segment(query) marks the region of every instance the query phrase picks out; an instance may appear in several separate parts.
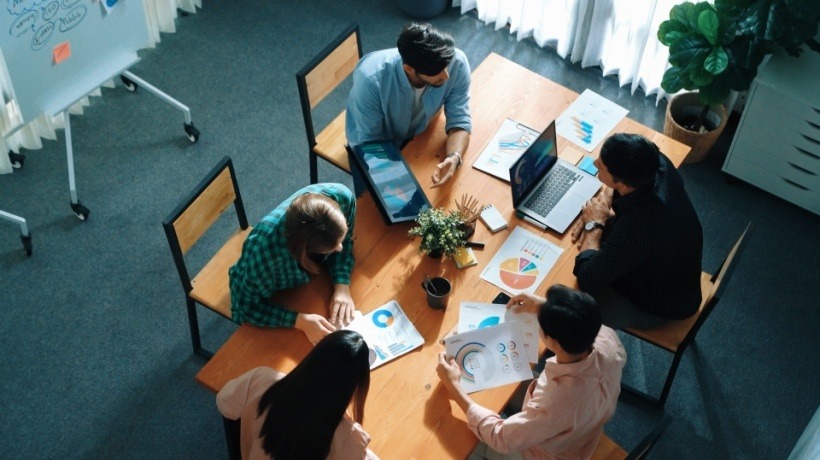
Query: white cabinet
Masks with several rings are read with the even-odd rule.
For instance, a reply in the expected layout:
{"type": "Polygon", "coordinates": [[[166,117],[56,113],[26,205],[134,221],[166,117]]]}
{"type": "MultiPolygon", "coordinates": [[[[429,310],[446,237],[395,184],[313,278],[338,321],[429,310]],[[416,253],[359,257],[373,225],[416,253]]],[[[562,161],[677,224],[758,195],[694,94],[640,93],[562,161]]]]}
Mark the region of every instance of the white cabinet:
{"type": "Polygon", "coordinates": [[[806,49],[798,59],[785,54],[775,54],[760,70],[750,89],[742,117],[723,167],[723,171],[815,213],[820,215],[820,54],[806,49]]]}

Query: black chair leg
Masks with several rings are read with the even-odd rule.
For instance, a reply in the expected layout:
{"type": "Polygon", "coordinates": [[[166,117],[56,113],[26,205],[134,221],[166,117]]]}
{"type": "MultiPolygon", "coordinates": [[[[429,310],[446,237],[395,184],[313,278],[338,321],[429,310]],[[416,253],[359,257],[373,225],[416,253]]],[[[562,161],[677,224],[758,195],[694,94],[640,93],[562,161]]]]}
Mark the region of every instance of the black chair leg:
{"type": "Polygon", "coordinates": [[[312,150],[309,154],[310,178],[310,184],[314,184],[318,183],[318,157],[312,150]]]}
{"type": "Polygon", "coordinates": [[[187,312],[192,343],[194,353],[201,356],[203,351],[201,344],[200,335],[196,310],[196,306],[193,300],[189,299],[186,299],[187,312]]]}
{"type": "Polygon", "coordinates": [[[663,408],[670,391],[675,376],[683,354],[683,351],[678,351],[680,352],[675,353],[668,375],[659,399],[659,405],[663,408]]]}

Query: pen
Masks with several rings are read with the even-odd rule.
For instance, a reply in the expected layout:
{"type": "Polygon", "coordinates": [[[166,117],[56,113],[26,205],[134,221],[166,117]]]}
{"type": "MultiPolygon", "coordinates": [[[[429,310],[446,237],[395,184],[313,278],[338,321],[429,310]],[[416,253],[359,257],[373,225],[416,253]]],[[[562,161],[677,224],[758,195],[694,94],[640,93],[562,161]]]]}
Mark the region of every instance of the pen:
{"type": "Polygon", "coordinates": [[[468,247],[479,249],[483,249],[485,245],[484,243],[479,242],[467,241],[466,244],[467,248],[468,247]]]}

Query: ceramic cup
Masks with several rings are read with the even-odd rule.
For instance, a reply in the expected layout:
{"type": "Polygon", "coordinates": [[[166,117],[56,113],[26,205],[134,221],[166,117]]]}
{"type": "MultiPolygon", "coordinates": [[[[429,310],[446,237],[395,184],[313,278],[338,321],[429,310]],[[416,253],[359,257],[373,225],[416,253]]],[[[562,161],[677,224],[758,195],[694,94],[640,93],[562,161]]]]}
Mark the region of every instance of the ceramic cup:
{"type": "Polygon", "coordinates": [[[427,296],[427,302],[430,307],[434,309],[445,309],[447,305],[452,286],[448,279],[441,277],[431,277],[422,282],[422,287],[425,291],[427,296]]]}

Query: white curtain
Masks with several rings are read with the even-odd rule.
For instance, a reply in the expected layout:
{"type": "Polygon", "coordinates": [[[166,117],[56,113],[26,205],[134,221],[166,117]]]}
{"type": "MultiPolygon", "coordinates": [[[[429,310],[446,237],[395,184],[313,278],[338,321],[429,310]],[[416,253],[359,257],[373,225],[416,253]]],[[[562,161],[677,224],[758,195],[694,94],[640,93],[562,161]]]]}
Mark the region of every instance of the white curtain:
{"type": "Polygon", "coordinates": [[[530,36],[541,46],[553,46],[562,58],[569,57],[573,63],[581,62],[582,67],[601,66],[604,75],[618,74],[620,86],[630,84],[633,94],[639,86],[648,95],[656,94],[656,102],[668,95],[659,87],[667,67],[668,49],[657,40],[657,31],[661,22],[668,18],[670,9],[683,0],[463,0],[461,9],[462,14],[475,8],[479,18],[487,24],[495,24],[496,31],[508,25],[519,41],[530,36]]]}
{"type": "MultiPolygon", "coordinates": [[[[56,130],[64,127],[64,122],[62,114],[55,116],[41,115],[13,134],[5,138],[0,135],[0,174],[8,173],[13,170],[6,154],[9,150],[16,152],[22,147],[28,149],[37,149],[42,148],[42,139],[56,139],[56,130]]],[[[175,33],[175,25],[174,21],[177,16],[177,8],[187,12],[195,13],[197,7],[201,8],[201,0],[144,0],[149,30],[153,41],[151,47],[155,46],[160,40],[160,33],[175,33]]],[[[10,128],[19,124],[20,115],[13,100],[0,100],[4,103],[0,107],[0,132],[6,132],[10,128]]],[[[0,60],[0,94],[10,94],[11,85],[5,63],[0,60]]],[[[69,113],[74,115],[83,113],[83,108],[90,104],[89,97],[85,97],[69,108],[69,113]]],[[[89,96],[100,96],[102,92],[98,89],[92,92],[89,96]]],[[[113,81],[109,81],[104,86],[113,87],[113,81]]]]}

